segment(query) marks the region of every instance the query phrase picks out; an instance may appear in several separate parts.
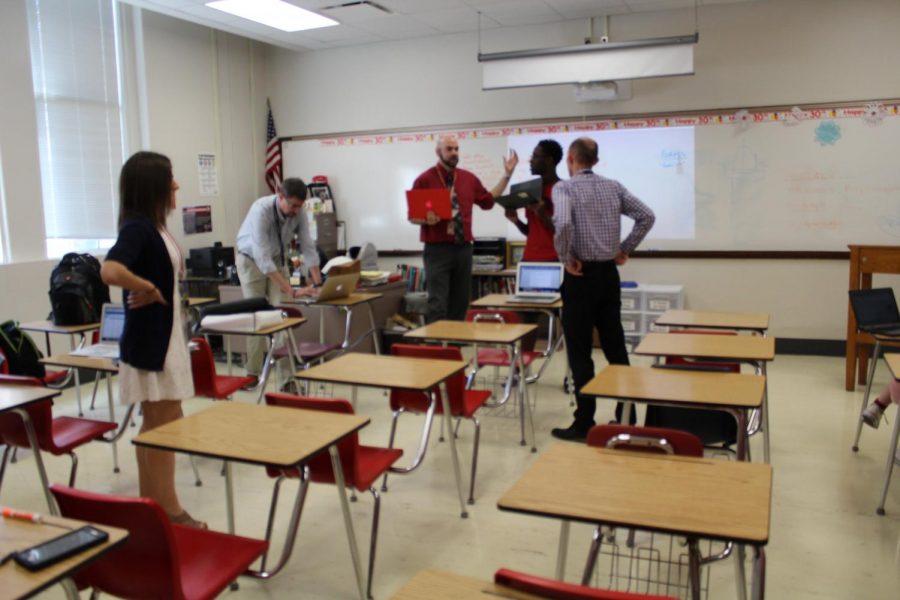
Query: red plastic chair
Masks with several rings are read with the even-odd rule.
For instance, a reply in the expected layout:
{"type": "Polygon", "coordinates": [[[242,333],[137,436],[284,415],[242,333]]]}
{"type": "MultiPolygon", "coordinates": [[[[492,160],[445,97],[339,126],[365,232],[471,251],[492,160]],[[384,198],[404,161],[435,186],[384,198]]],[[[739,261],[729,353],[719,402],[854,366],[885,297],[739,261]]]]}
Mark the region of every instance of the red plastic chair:
{"type": "MultiPolygon", "coordinates": [[[[78,462],[73,450],[93,440],[106,441],[103,435],[118,428],[116,423],[75,417],[52,417],[53,400],[48,399],[25,407],[32,422],[40,450],[57,456],[68,453],[72,463],[69,479],[69,486],[74,485],[78,462]]],[[[7,412],[0,415],[0,441],[5,447],[0,463],[0,487],[2,484],[9,455],[12,448],[30,448],[23,420],[18,414],[7,412]]],[[[0,375],[0,383],[26,385],[44,387],[41,378],[11,375],[0,375]]]]}
{"type": "Polygon", "coordinates": [[[506,569],[500,569],[495,573],[494,580],[496,584],[504,586],[513,590],[534,595],[538,597],[556,600],[675,600],[675,597],[613,591],[566,583],[558,580],[549,579],[506,569]]]}
{"type": "Polygon", "coordinates": [[[195,337],[190,341],[194,346],[191,351],[191,366],[194,385],[194,392],[196,396],[205,397],[217,400],[229,399],[232,394],[241,389],[252,384],[256,381],[255,377],[245,376],[217,375],[214,358],[208,342],[202,337],[195,337]]]}
{"type": "MultiPolygon", "coordinates": [[[[469,504],[474,504],[474,491],[480,434],[480,423],[475,415],[476,411],[485,405],[492,395],[492,391],[466,389],[465,375],[461,371],[446,380],[451,416],[458,419],[467,419],[472,421],[475,429],[473,444],[470,484],[469,504]]],[[[400,472],[407,472],[415,469],[424,457],[434,413],[443,416],[443,407],[440,386],[434,388],[435,402],[433,412],[429,412],[430,402],[428,394],[409,390],[390,389],[390,406],[393,413],[389,447],[393,447],[398,418],[404,412],[427,413],[426,420],[419,452],[411,467],[398,470],[400,472]]],[[[394,344],[391,348],[392,355],[399,356],[445,360],[463,361],[462,355],[458,347],[448,347],[402,344],[394,344]]],[[[381,488],[386,491],[387,474],[381,488]]]]}
{"type": "MultiPolygon", "coordinates": [[[[369,557],[367,594],[370,599],[371,594],[380,510],[380,497],[373,484],[383,474],[404,454],[401,449],[385,448],[360,445],[357,433],[353,433],[338,444],[345,485],[361,492],[367,490],[372,494],[374,501],[369,557]]],[[[281,393],[267,393],[265,397],[267,405],[348,414],[354,414],[352,405],[347,400],[304,397],[281,393]]],[[[323,452],[311,459],[308,465],[310,480],[317,483],[335,484],[335,478],[329,453],[323,452]]],[[[285,478],[300,478],[301,474],[299,469],[286,470],[268,467],[267,472],[269,476],[278,478],[270,512],[270,523],[276,507],[280,483],[285,478]]]]}
{"type": "Polygon", "coordinates": [[[100,558],[74,577],[79,587],[92,587],[96,590],[123,598],[146,599],[170,598],[177,600],[202,600],[215,598],[266,551],[268,544],[264,541],[172,524],[157,503],[151,499],[104,495],[68,488],[54,484],[51,488],[63,516],[112,526],[128,530],[129,538],[122,547],[100,558]]]}
{"type": "MultiPolygon", "coordinates": [[[[672,429],[614,424],[594,426],[588,433],[586,442],[588,446],[620,449],[635,452],[658,453],[671,455],[675,454],[684,456],[703,457],[704,445],[699,437],[689,432],[672,429]]],[[[582,581],[582,585],[587,585],[593,572],[603,537],[601,528],[599,525],[594,532],[582,581]]],[[[632,546],[634,530],[630,530],[628,544],[632,546]]]]}

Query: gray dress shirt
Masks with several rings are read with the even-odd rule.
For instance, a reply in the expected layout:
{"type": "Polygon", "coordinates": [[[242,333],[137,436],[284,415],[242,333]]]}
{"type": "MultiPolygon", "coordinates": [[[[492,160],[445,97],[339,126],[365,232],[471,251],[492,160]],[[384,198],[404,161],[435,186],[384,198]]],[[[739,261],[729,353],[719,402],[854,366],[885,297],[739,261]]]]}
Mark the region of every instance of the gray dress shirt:
{"type": "Polygon", "coordinates": [[[298,235],[300,248],[306,268],[319,266],[319,259],[315,244],[310,234],[308,221],[305,210],[300,210],[296,216],[285,217],[278,209],[275,195],[261,197],[253,203],[239,230],[236,241],[236,251],[252,259],[261,272],[267,275],[276,271],[283,272],[282,255],[286,259],[294,234],[298,235]],[[281,247],[279,247],[279,230],[280,234],[281,247]]]}

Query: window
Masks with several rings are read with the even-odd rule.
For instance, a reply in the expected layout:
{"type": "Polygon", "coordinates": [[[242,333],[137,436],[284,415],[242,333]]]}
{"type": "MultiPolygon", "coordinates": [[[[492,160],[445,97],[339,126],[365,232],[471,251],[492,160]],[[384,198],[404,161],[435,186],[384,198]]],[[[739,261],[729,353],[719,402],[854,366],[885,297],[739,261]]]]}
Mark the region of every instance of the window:
{"type": "Polygon", "coordinates": [[[29,0],[29,28],[42,183],[47,256],[54,259],[69,251],[90,252],[109,248],[116,238],[117,179],[123,158],[120,91],[117,52],[118,36],[115,0],[29,0]]]}

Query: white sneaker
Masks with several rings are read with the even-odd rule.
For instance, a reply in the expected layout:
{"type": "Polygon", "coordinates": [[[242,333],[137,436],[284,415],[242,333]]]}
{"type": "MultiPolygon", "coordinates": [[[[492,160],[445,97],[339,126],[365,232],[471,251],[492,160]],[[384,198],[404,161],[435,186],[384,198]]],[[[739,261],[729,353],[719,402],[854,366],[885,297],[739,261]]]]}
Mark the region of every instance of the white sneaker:
{"type": "Polygon", "coordinates": [[[872,402],[862,411],[862,419],[865,424],[876,429],[879,427],[884,411],[880,404],[876,402],[872,402]]]}

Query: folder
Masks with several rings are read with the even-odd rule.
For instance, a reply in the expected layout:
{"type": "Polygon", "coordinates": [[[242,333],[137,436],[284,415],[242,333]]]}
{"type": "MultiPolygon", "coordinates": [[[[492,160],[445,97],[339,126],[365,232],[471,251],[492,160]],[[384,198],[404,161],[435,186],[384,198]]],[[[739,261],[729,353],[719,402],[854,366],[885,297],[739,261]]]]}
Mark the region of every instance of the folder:
{"type": "Polygon", "coordinates": [[[452,216],[450,190],[445,188],[436,188],[432,189],[417,189],[406,191],[408,207],[408,219],[414,219],[425,220],[427,217],[427,212],[432,211],[441,219],[450,220],[452,216]]]}

